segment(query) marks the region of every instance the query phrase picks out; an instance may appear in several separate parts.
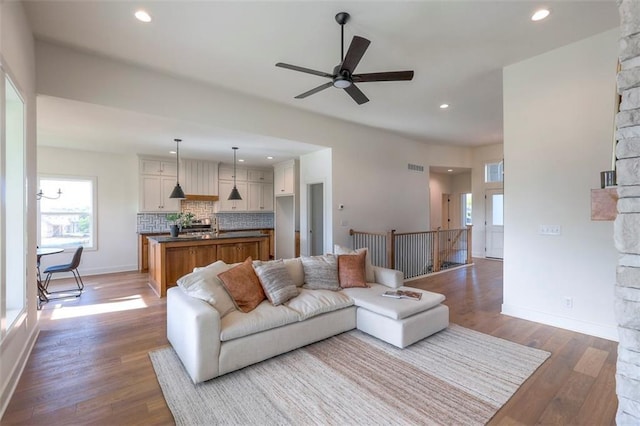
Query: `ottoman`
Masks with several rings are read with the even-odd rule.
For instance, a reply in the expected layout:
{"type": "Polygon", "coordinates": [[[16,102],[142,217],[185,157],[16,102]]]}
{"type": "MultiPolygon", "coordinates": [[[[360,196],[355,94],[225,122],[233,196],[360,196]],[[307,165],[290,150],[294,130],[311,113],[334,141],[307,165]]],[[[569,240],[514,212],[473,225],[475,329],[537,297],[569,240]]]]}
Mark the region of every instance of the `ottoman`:
{"type": "Polygon", "coordinates": [[[397,290],[406,290],[423,293],[421,300],[387,298],[381,295],[391,288],[377,284],[371,284],[371,288],[352,288],[342,290],[353,299],[357,309],[356,319],[357,329],[371,335],[400,348],[404,348],[447,327],[449,323],[449,310],[447,306],[442,304],[445,299],[444,295],[413,288],[401,287],[397,290]]]}

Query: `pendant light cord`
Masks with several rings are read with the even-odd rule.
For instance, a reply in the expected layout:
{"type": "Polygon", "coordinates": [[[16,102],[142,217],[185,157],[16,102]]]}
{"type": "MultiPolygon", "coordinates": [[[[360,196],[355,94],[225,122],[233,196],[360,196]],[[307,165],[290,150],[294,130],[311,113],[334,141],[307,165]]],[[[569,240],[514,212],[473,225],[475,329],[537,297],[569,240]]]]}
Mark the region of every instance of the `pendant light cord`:
{"type": "Polygon", "coordinates": [[[234,188],[236,188],[236,159],[237,147],[233,147],[234,153],[234,188]]]}
{"type": "Polygon", "coordinates": [[[182,140],[178,139],[175,139],[176,143],[176,150],[177,168],[177,182],[179,182],[179,142],[182,140]]]}

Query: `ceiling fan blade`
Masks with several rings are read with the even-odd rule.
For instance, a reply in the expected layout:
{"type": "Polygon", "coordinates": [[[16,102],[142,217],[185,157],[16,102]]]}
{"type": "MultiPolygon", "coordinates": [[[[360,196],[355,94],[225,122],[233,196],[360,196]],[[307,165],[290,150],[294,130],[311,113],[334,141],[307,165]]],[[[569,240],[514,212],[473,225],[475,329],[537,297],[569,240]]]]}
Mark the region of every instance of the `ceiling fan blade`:
{"type": "Polygon", "coordinates": [[[321,91],[332,86],[334,82],[329,82],[308,91],[297,96],[294,97],[297,99],[302,99],[321,91]]]}
{"type": "Polygon", "coordinates": [[[362,83],[363,82],[391,81],[405,81],[412,80],[414,75],[414,71],[395,71],[393,72],[386,72],[370,73],[353,75],[352,78],[354,82],[362,83]]]}
{"type": "Polygon", "coordinates": [[[347,87],[344,89],[353,99],[356,103],[360,105],[365,103],[369,101],[369,100],[364,94],[355,84],[351,84],[351,85],[347,87]]]}
{"type": "Polygon", "coordinates": [[[370,41],[364,38],[358,36],[354,36],[347,52],[343,61],[341,69],[349,71],[350,74],[352,74],[366,51],[370,43],[370,41]]]}
{"type": "Polygon", "coordinates": [[[284,68],[292,70],[311,74],[323,77],[329,78],[333,78],[333,75],[320,71],[318,71],[298,66],[288,64],[279,62],[279,63],[274,64],[278,67],[284,68]]]}

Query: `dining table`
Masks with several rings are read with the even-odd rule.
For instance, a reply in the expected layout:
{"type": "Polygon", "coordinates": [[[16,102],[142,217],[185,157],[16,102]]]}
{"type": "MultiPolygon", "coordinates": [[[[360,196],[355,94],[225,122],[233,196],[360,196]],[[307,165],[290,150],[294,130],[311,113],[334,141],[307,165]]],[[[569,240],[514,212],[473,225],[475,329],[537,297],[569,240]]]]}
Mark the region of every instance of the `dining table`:
{"type": "Polygon", "coordinates": [[[38,247],[36,251],[37,259],[37,278],[38,300],[38,309],[40,309],[43,303],[49,302],[46,288],[44,288],[41,276],[40,265],[41,260],[42,256],[51,255],[64,252],[64,248],[54,247],[38,247]]]}

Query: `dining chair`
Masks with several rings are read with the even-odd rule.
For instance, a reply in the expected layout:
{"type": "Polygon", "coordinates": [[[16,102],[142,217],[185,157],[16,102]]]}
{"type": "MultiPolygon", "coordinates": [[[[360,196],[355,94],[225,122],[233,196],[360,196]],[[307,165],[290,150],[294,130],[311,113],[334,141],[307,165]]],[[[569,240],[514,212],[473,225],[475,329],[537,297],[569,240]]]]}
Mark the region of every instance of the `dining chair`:
{"type": "Polygon", "coordinates": [[[47,293],[59,293],[63,292],[76,291],[76,289],[63,290],[59,290],[51,292],[48,289],[52,274],[59,273],[71,272],[75,278],[77,289],[79,292],[76,297],[80,296],[84,288],[84,284],[78,270],[78,267],[80,263],[83,250],[83,246],[79,246],[76,250],[70,263],[66,264],[53,265],[46,268],[43,273],[46,274],[43,286],[47,293]]]}

